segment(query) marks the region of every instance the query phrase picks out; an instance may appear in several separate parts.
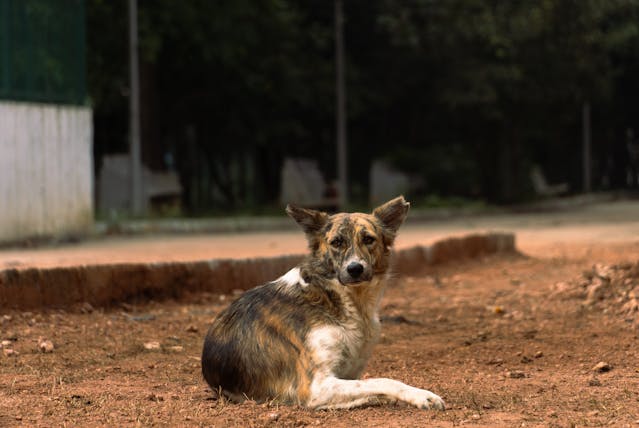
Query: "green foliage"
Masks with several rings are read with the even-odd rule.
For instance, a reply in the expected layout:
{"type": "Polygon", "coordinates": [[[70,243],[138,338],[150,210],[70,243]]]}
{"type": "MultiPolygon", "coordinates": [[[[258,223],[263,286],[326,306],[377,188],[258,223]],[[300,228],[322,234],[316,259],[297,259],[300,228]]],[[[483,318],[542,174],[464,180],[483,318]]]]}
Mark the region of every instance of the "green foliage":
{"type": "Polygon", "coordinates": [[[389,154],[389,160],[398,170],[410,173],[413,177],[418,178],[421,184],[420,189],[423,194],[432,195],[479,197],[480,167],[466,146],[461,144],[438,144],[420,148],[409,149],[401,147],[389,154]]]}
{"type": "MultiPolygon", "coordinates": [[[[599,123],[605,118],[605,112],[617,102],[618,76],[628,76],[627,63],[615,63],[615,51],[626,52],[637,43],[639,1],[618,0],[523,0],[512,2],[481,0],[451,0],[447,1],[413,0],[399,4],[388,0],[378,20],[393,44],[414,58],[402,73],[413,74],[414,64],[421,64],[423,80],[408,87],[402,97],[418,88],[429,97],[429,106],[415,105],[415,112],[405,111],[405,115],[415,119],[404,127],[412,130],[417,126],[421,130],[411,133],[436,141],[441,139],[463,141],[468,148],[475,148],[475,158],[482,171],[482,194],[492,200],[515,201],[526,197],[527,169],[531,163],[545,161],[549,154],[563,160],[561,180],[578,181],[581,103],[588,102],[598,107],[599,123]],[[441,122],[456,129],[439,130],[441,122]]],[[[626,116],[626,125],[635,121],[626,116]]],[[[462,157],[459,167],[463,168],[465,161],[462,157]]],[[[620,144],[609,140],[606,145],[620,144]]],[[[555,168],[559,161],[548,165],[555,168]]]]}
{"type": "Polygon", "coordinates": [[[84,0],[0,0],[0,98],[4,98],[25,101],[49,102],[84,105],[86,101],[85,68],[84,13],[84,0]]]}
{"type": "MultiPolygon", "coordinates": [[[[422,177],[424,194],[457,195],[500,202],[515,202],[529,197],[529,167],[540,163],[551,181],[570,181],[574,190],[580,187],[580,111],[584,101],[593,104],[595,179],[607,173],[612,184],[623,185],[625,127],[638,127],[639,71],[639,0],[405,0],[348,0],[344,1],[351,181],[358,194],[364,196],[371,159],[384,157],[422,177]]],[[[173,153],[186,192],[185,203],[192,212],[234,205],[238,208],[275,202],[278,194],[280,165],[284,156],[315,157],[330,180],[335,175],[334,119],[333,4],[324,0],[237,0],[207,1],[139,0],[143,133],[146,164],[161,169],[164,152],[173,153]]],[[[126,150],[128,76],[126,12],[125,1],[88,0],[89,83],[96,114],[96,153],[126,150]]]]}

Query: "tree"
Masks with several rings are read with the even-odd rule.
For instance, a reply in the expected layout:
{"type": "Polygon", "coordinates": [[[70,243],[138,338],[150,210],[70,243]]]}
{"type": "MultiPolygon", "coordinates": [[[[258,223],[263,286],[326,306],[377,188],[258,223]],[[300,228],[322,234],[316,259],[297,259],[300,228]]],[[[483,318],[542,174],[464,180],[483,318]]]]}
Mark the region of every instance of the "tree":
{"type": "MultiPolygon", "coordinates": [[[[454,0],[443,2],[428,0],[412,0],[399,7],[393,2],[386,2],[380,21],[396,45],[410,51],[421,63],[424,79],[416,84],[429,99],[431,108],[441,109],[448,118],[444,124],[457,123],[461,129],[457,132],[445,131],[449,138],[454,135],[472,150],[483,172],[482,193],[491,199],[503,201],[520,200],[526,185],[529,164],[541,158],[558,170],[573,174],[580,159],[575,161],[578,113],[583,102],[589,99],[594,105],[605,106],[610,104],[615,71],[611,61],[611,52],[636,37],[637,20],[632,18],[639,6],[636,1],[560,0],[506,2],[478,0],[454,0]]],[[[419,119],[427,128],[433,122],[419,119]]],[[[418,135],[429,135],[428,129],[424,129],[418,135]]]]}
{"type": "MultiPolygon", "coordinates": [[[[422,176],[424,186],[415,197],[431,194],[467,196],[497,202],[517,202],[530,196],[528,172],[532,163],[540,164],[550,181],[571,181],[575,189],[581,178],[579,154],[581,104],[588,99],[593,107],[593,149],[598,183],[605,174],[611,175],[613,185],[624,185],[619,173],[627,159],[623,137],[627,126],[639,128],[637,71],[639,67],[639,0],[521,0],[514,2],[495,0],[371,0],[344,1],[348,100],[351,197],[364,202],[371,159],[386,157],[422,176]]],[[[335,175],[333,4],[324,0],[140,1],[140,6],[142,109],[144,162],[156,169],[165,167],[165,154],[172,153],[186,191],[185,204],[190,212],[201,212],[220,207],[243,208],[277,201],[280,165],[285,155],[316,157],[329,179],[335,175]]],[[[95,109],[97,154],[126,149],[126,110],[127,80],[125,11],[123,2],[88,0],[89,86],[95,109]]]]}

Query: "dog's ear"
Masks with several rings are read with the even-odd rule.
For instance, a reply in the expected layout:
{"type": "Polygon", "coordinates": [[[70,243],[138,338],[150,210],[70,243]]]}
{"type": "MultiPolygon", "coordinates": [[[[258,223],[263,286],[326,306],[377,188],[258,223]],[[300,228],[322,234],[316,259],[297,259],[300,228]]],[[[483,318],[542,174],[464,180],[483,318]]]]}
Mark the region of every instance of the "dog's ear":
{"type": "Polygon", "coordinates": [[[410,205],[410,203],[405,200],[403,196],[399,196],[374,209],[373,214],[385,227],[393,233],[396,233],[399,228],[406,218],[410,205]]]}
{"type": "Polygon", "coordinates": [[[299,207],[289,204],[286,208],[286,213],[299,224],[307,235],[318,233],[328,220],[329,216],[323,212],[299,207]]]}

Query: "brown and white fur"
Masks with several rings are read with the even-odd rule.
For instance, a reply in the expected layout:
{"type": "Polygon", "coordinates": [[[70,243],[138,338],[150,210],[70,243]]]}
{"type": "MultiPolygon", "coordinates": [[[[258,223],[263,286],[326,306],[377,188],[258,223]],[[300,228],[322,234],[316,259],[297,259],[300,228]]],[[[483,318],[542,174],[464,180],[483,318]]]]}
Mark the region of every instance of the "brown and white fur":
{"type": "Polygon", "coordinates": [[[398,229],[407,215],[409,204],[400,196],[375,209],[372,214],[354,213],[340,213],[332,215],[289,205],[286,212],[304,229],[312,252],[301,264],[276,280],[248,291],[221,313],[212,325],[205,339],[202,357],[202,369],[204,377],[210,386],[236,401],[251,399],[259,401],[273,400],[318,409],[341,409],[374,404],[402,402],[424,409],[444,409],[444,401],[432,392],[412,387],[398,381],[384,378],[359,380],[380,333],[379,304],[387,282],[391,247],[398,229]]]}

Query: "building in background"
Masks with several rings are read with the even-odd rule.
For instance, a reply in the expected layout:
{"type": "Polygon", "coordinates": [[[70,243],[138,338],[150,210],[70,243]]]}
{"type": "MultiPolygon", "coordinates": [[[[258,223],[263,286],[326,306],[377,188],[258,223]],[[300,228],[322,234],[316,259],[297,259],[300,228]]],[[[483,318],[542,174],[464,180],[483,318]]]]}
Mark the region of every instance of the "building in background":
{"type": "Polygon", "coordinates": [[[0,241],[12,241],[41,236],[61,236],[85,232],[93,225],[92,111],[87,102],[85,52],[85,0],[0,0],[0,241]]]}

